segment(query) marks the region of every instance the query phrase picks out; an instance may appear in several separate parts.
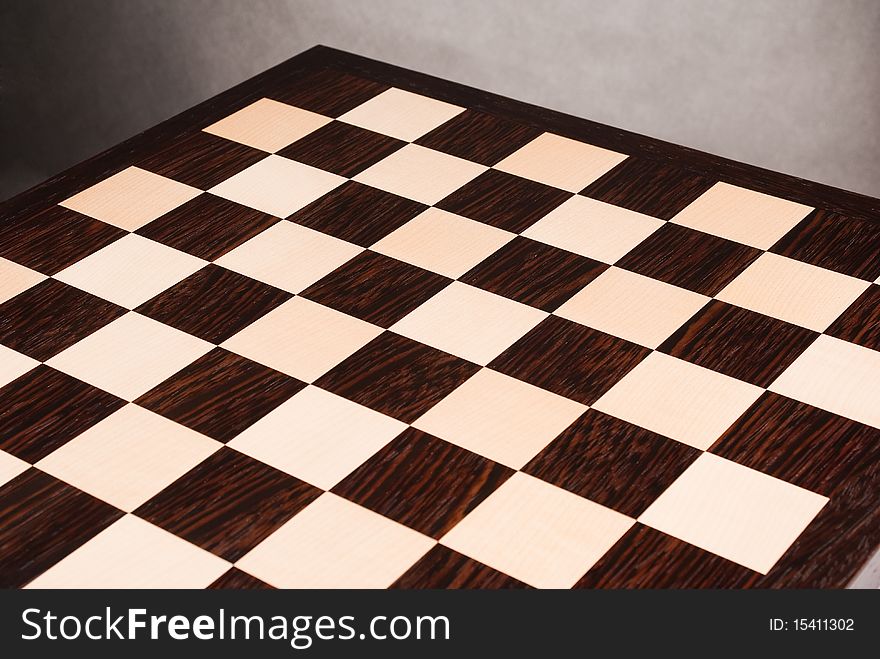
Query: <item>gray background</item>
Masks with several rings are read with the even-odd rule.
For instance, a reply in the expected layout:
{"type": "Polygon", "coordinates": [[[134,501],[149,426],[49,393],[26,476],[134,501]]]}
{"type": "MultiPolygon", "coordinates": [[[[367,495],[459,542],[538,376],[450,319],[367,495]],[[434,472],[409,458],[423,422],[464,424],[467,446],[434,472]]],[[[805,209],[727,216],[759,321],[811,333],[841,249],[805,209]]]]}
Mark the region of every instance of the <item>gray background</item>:
{"type": "Polygon", "coordinates": [[[322,43],[645,134],[870,195],[880,196],[880,5],[877,0],[432,0],[24,0],[0,0],[0,200],[13,194],[315,44],[322,43]]]}

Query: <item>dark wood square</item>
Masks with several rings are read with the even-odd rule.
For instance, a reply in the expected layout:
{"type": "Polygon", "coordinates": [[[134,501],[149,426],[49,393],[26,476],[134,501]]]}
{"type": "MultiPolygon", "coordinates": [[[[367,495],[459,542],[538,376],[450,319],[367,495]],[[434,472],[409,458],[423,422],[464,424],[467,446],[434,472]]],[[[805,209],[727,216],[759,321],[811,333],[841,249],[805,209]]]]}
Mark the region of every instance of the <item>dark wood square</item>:
{"type": "Polygon", "coordinates": [[[555,316],[550,316],[533,329],[489,364],[490,368],[590,406],[594,402],[649,354],[650,350],[624,340],[555,316]]]}
{"type": "Polygon", "coordinates": [[[543,133],[540,129],[475,110],[468,109],[420,138],[414,143],[474,162],[489,166],[494,165],[543,133]]]}
{"type": "Polygon", "coordinates": [[[118,509],[36,469],[32,468],[0,487],[0,588],[21,588],[103,530],[124,514],[118,509]]]}
{"type": "Polygon", "coordinates": [[[287,218],[296,223],[367,248],[428,208],[426,205],[368,186],[350,180],[287,218]]]}
{"type": "Polygon", "coordinates": [[[336,117],[352,109],[389,88],[389,85],[362,78],[331,68],[323,68],[303,74],[288,76],[281,82],[265,90],[265,95],[269,98],[283,102],[330,117],[336,117]]]}
{"type": "Polygon", "coordinates": [[[177,139],[166,142],[150,155],[134,163],[141,168],[200,189],[207,189],[220,183],[266,157],[266,152],[198,130],[177,139]]]}
{"type": "Polygon", "coordinates": [[[389,257],[368,251],[364,251],[300,293],[301,296],[347,314],[386,328],[398,321],[448,285],[452,281],[445,277],[389,257]]]}
{"type": "Polygon", "coordinates": [[[31,463],[38,461],[125,405],[125,401],[72,377],[41,364],[0,389],[0,449],[31,463]]]}
{"type": "Polygon", "coordinates": [[[47,275],[52,275],[119,239],[128,233],[121,229],[60,206],[51,206],[42,211],[19,219],[5,219],[0,222],[0,256],[47,275]]]}
{"type": "Polygon", "coordinates": [[[137,230],[137,234],[209,261],[214,260],[280,221],[276,217],[216,196],[205,193],[178,207],[137,230]]]}
{"type": "Polygon", "coordinates": [[[45,361],[81,340],[126,313],[126,309],[76,288],[49,278],[0,305],[0,343],[40,361],[45,361]]]}
{"type": "Polygon", "coordinates": [[[771,248],[772,252],[851,276],[873,281],[880,277],[880,220],[877,216],[861,218],[845,215],[817,208],[793,228],[771,248]]]}
{"type": "Polygon", "coordinates": [[[220,348],[216,348],[136,400],[137,404],[224,443],[228,441],[305,387],[305,383],[220,348]]]}
{"type": "Polygon", "coordinates": [[[662,344],[657,350],[690,362],[762,387],[767,387],[818,337],[818,333],[771,317],[716,300],[711,300],[662,344]]]}
{"type": "Polygon", "coordinates": [[[701,451],[592,409],[586,412],[526,465],[522,471],[632,517],[638,517],[700,455],[701,451]]]}
{"type": "Polygon", "coordinates": [[[523,231],[568,199],[572,194],[543,184],[500,171],[490,169],[439,202],[436,206],[444,210],[503,229],[517,233],[523,231]]]}
{"type": "Polygon", "coordinates": [[[880,351],[880,285],[873,284],[867,288],[845,312],[835,320],[825,333],[832,336],[876,350],[880,351]]]}
{"type": "Polygon", "coordinates": [[[234,450],[224,447],[170,485],[136,510],[134,514],[227,560],[236,561],[320,495],[321,490],[234,450]]]}
{"type": "Polygon", "coordinates": [[[766,392],[709,448],[710,452],[807,489],[834,498],[852,479],[869,483],[877,478],[872,473],[880,471],[880,430],[771,392],[766,392]]]}
{"type": "Polygon", "coordinates": [[[668,222],[618,261],[616,265],[640,274],[712,297],[737,276],[762,253],[758,249],[668,222]]]}
{"type": "Polygon", "coordinates": [[[460,278],[464,282],[549,312],[553,311],[608,268],[606,264],[523,237],[518,236],[460,278]]]}
{"type": "Polygon", "coordinates": [[[529,589],[529,586],[505,574],[442,545],[438,544],[402,575],[390,588],[397,589],[529,589]]]}
{"type": "Polygon", "coordinates": [[[478,371],[480,367],[457,357],[391,332],[385,332],[315,381],[316,385],[353,401],[408,423],[414,421],[478,371]]]}
{"type": "Polygon", "coordinates": [[[404,146],[406,142],[339,121],[333,121],[277,152],[280,155],[314,167],[346,177],[352,177],[404,146]]]}
{"type": "Polygon", "coordinates": [[[202,269],[140,306],[136,311],[154,319],[213,343],[221,343],[290,298],[291,294],[221,267],[211,264],[202,269]]]}
{"type": "Polygon", "coordinates": [[[512,469],[416,429],[408,428],[333,488],[332,492],[425,534],[439,539],[514,473],[512,469]]]}
{"type": "Polygon", "coordinates": [[[739,588],[747,586],[760,575],[753,571],[712,553],[644,525],[637,523],[577,582],[574,588],[636,589],[695,588],[739,588]]]}
{"type": "Polygon", "coordinates": [[[671,219],[710,188],[717,181],[713,178],[701,175],[668,162],[651,160],[632,156],[586,187],[581,193],[591,198],[665,220],[671,219]]]}
{"type": "Polygon", "coordinates": [[[231,568],[206,588],[213,590],[272,590],[274,587],[237,568],[231,568]]]}

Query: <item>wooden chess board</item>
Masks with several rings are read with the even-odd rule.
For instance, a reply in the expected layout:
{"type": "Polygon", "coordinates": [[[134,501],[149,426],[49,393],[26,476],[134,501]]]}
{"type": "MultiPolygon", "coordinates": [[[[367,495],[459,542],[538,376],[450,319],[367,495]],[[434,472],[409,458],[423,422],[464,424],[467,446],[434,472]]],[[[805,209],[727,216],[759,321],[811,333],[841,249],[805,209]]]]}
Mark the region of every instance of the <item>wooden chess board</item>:
{"type": "Polygon", "coordinates": [[[0,587],[301,587],[438,588],[845,587],[866,566],[880,538],[880,201],[719,158],[318,46],[0,205],[0,587]]]}

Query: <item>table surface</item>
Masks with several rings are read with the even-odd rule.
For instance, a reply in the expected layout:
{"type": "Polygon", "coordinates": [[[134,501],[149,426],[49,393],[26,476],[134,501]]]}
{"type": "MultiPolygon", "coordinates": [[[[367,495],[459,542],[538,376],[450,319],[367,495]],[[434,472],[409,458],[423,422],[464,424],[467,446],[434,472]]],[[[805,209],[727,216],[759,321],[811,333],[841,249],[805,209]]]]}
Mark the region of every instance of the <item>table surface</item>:
{"type": "Polygon", "coordinates": [[[880,201],[615,129],[324,47],[313,48],[0,205],[0,587],[358,587],[439,588],[844,587],[869,569],[880,531],[880,201]]]}

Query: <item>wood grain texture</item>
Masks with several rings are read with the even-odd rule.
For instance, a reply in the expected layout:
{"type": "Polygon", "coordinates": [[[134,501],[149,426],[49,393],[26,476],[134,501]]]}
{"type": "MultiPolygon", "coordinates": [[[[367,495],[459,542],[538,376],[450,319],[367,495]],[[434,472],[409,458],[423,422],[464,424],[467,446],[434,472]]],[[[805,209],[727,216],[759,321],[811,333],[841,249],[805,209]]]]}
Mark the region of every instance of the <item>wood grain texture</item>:
{"type": "Polygon", "coordinates": [[[385,332],[317,380],[316,385],[358,403],[408,423],[413,421],[479,370],[480,366],[390,332],[385,332]]]}
{"type": "Polygon", "coordinates": [[[305,383],[217,347],[135,401],[139,405],[222,442],[227,442],[306,386],[305,383]]]}
{"type": "Polygon", "coordinates": [[[352,177],[384,158],[405,145],[403,141],[335,120],[279,151],[278,154],[305,164],[346,177],[352,177]]]}
{"type": "Polygon", "coordinates": [[[631,157],[586,187],[581,194],[601,201],[665,220],[669,220],[712,186],[716,181],[710,177],[667,163],[647,158],[631,157]]]}
{"type": "Polygon", "coordinates": [[[701,452],[688,446],[595,410],[588,410],[525,466],[522,471],[632,517],[638,517],[696,458],[701,452]]]}
{"type": "Polygon", "coordinates": [[[210,194],[206,193],[182,205],[139,229],[135,233],[206,260],[214,260],[280,221],[276,217],[210,194]]]}
{"type": "Polygon", "coordinates": [[[249,166],[266,157],[266,152],[198,130],[171,142],[167,143],[154,150],[151,154],[138,160],[133,164],[146,170],[204,190],[209,188],[238,173],[249,166]]]}
{"type": "Polygon", "coordinates": [[[230,561],[237,560],[321,494],[319,489],[229,448],[223,448],[169,486],[135,511],[136,515],[230,561]]]}
{"type": "Polygon", "coordinates": [[[517,237],[462,276],[460,281],[549,312],[555,311],[558,307],[605,270],[608,266],[597,261],[523,237],[517,237]]]}
{"type": "Polygon", "coordinates": [[[762,387],[767,387],[818,337],[818,333],[783,321],[713,299],[657,348],[673,356],[762,387]]]}
{"type": "Polygon", "coordinates": [[[126,313],[124,308],[56,280],[48,279],[0,305],[0,343],[40,361],[47,360],[126,313]]]}
{"type": "Polygon", "coordinates": [[[300,293],[303,297],[381,327],[389,327],[415,309],[448,285],[452,281],[445,277],[403,262],[369,251],[365,251],[300,293]]]}
{"type": "Polygon", "coordinates": [[[110,394],[44,365],[40,365],[0,389],[0,449],[31,463],[36,462],[125,405],[125,401],[110,394]]]}
{"type": "Polygon", "coordinates": [[[880,285],[871,285],[863,293],[825,332],[829,335],[876,350],[880,350],[880,285]]]}
{"type": "Polygon", "coordinates": [[[207,587],[213,590],[266,590],[275,588],[241,570],[233,567],[207,587]]]}
{"type": "Polygon", "coordinates": [[[511,475],[514,471],[474,453],[410,427],[333,488],[333,492],[425,534],[439,538],[457,523],[511,475]]]}
{"type": "Polygon", "coordinates": [[[767,575],[744,584],[750,587],[797,588],[842,588],[871,557],[880,543],[880,477],[880,461],[876,459],[850,481],[847,488],[839,490],[767,575]]]}
{"type": "Polygon", "coordinates": [[[135,311],[212,343],[220,343],[255,321],[290,298],[291,294],[221,267],[211,264],[140,306],[135,311]]]}
{"type": "Polygon", "coordinates": [[[624,340],[555,316],[550,316],[490,363],[490,368],[579,402],[589,405],[594,402],[649,354],[650,350],[624,340]]]}
{"type": "Polygon", "coordinates": [[[769,251],[814,265],[871,281],[880,276],[880,218],[848,216],[818,208],[811,213],[777,242],[769,251]]]}
{"type": "Polygon", "coordinates": [[[712,588],[741,588],[756,573],[735,563],[641,524],[637,523],[576,583],[575,588],[611,588],[618,589],[707,587],[712,588]]]}
{"type": "Polygon", "coordinates": [[[426,554],[391,586],[392,589],[527,589],[531,587],[503,573],[441,545],[437,545],[426,554]]]}
{"type": "Polygon", "coordinates": [[[35,214],[4,222],[0,220],[0,256],[47,275],[52,275],[124,236],[126,231],[60,206],[52,206],[35,214]]]}
{"type": "Polygon", "coordinates": [[[529,125],[506,120],[496,115],[472,110],[466,110],[415,141],[416,144],[488,166],[492,166],[540,135],[542,130],[529,125]]]}
{"type": "Polygon", "coordinates": [[[285,78],[285,84],[267,86],[261,90],[267,97],[326,116],[337,117],[359,105],[389,88],[390,85],[342,72],[337,69],[324,68],[320,66],[315,70],[307,70],[304,75],[286,75],[279,70],[280,75],[285,78]]]}
{"type": "Polygon", "coordinates": [[[488,170],[469,183],[463,186],[436,204],[438,208],[512,232],[521,232],[569,198],[570,193],[533,181],[495,170],[488,170]]]}
{"type": "Polygon", "coordinates": [[[296,223],[364,247],[369,247],[425,210],[426,205],[368,186],[353,181],[349,181],[287,218],[296,223]]]}
{"type": "Polygon", "coordinates": [[[628,253],[616,263],[619,267],[712,297],[762,254],[759,250],[715,236],[670,223],[662,227],[628,253]]]}
{"type": "Polygon", "coordinates": [[[121,511],[36,469],[31,468],[0,488],[0,588],[20,588],[124,515],[121,511]]]}
{"type": "Polygon", "coordinates": [[[849,487],[851,481],[870,476],[871,464],[876,465],[880,459],[880,430],[771,392],[767,392],[708,449],[713,453],[807,489],[833,498],[841,490],[849,487]]]}

